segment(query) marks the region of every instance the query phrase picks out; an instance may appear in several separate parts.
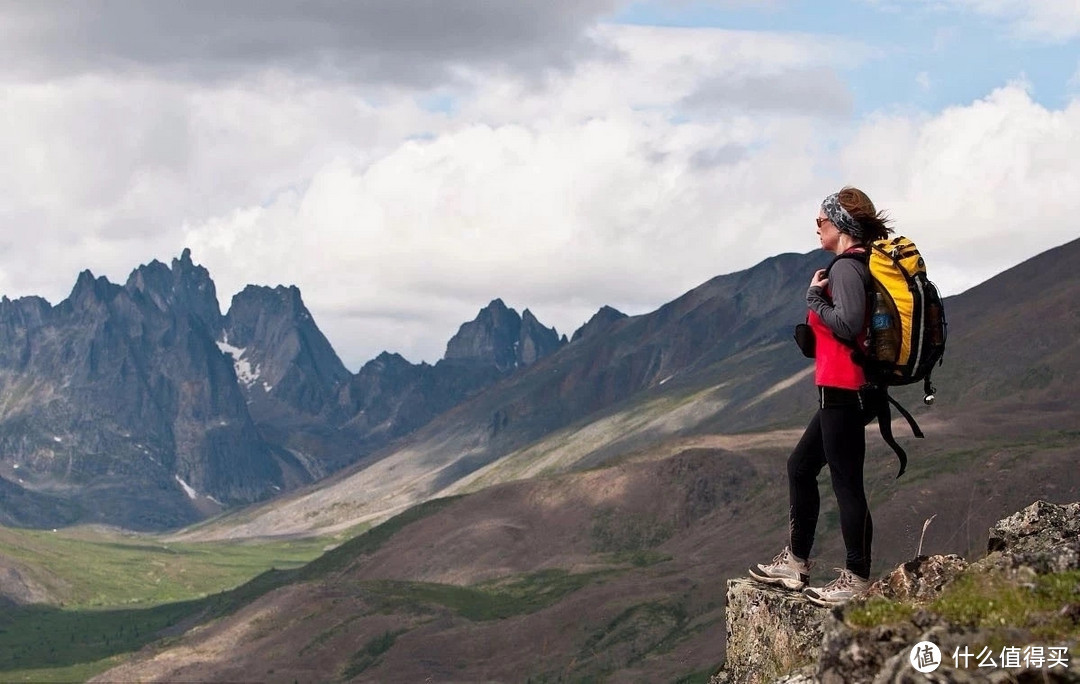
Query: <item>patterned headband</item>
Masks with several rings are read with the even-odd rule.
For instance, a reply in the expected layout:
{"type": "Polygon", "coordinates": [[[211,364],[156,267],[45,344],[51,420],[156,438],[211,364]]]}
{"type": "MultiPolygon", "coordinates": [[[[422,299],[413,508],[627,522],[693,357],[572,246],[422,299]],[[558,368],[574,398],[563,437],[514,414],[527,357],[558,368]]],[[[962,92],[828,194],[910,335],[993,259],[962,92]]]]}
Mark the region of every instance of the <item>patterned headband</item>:
{"type": "Polygon", "coordinates": [[[864,236],[864,231],[859,223],[840,203],[838,193],[834,193],[825,198],[822,204],[822,208],[829,219],[836,227],[840,232],[845,233],[858,240],[862,240],[864,236]]]}

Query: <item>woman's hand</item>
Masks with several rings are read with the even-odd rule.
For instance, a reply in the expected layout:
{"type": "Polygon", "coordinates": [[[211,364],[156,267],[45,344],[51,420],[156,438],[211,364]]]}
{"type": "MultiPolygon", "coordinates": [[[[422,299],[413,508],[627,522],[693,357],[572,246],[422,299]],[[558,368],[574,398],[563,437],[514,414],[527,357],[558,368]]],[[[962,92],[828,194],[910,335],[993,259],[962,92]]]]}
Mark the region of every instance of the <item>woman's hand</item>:
{"type": "Polygon", "coordinates": [[[815,272],[810,284],[810,287],[819,287],[824,289],[828,284],[828,280],[825,269],[820,269],[815,272]]]}

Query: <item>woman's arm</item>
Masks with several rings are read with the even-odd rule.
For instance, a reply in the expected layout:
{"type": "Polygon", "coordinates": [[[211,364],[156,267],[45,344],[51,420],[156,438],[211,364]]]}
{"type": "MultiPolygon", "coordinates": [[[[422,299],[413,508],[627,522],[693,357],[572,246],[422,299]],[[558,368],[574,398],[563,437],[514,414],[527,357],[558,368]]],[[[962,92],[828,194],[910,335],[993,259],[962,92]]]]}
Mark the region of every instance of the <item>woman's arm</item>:
{"type": "Polygon", "coordinates": [[[828,283],[831,294],[831,302],[823,287],[809,287],[806,297],[808,306],[820,316],[825,324],[841,339],[854,341],[864,327],[867,301],[865,278],[866,266],[858,260],[847,258],[836,261],[830,270],[828,283]]]}

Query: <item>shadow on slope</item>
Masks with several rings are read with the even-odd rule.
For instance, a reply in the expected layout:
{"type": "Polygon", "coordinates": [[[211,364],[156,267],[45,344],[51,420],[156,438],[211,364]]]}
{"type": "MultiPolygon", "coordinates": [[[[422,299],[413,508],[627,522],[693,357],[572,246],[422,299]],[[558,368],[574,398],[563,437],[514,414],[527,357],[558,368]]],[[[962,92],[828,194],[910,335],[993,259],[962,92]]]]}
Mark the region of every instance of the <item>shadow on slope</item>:
{"type": "MultiPolygon", "coordinates": [[[[696,447],[690,442],[600,469],[498,485],[460,498],[433,501],[334,550],[237,612],[171,644],[154,645],[107,677],[130,679],[231,679],[255,676],[322,680],[346,678],[379,682],[441,680],[549,681],[608,676],[654,681],[701,680],[722,661],[724,581],[779,550],[786,535],[784,448],[769,447],[738,453],[710,447],[704,437],[696,447]]],[[[895,461],[887,448],[874,444],[868,464],[868,481],[875,519],[875,568],[888,567],[914,556],[924,519],[937,515],[924,540],[923,553],[980,552],[988,525],[1035,497],[1068,499],[1080,483],[1074,464],[1078,436],[1068,432],[1034,434],[1020,440],[955,434],[944,424],[935,428],[934,448],[921,450],[903,479],[895,481],[895,461]]],[[[841,564],[843,555],[835,507],[826,490],[815,557],[823,568],[841,564]]]]}

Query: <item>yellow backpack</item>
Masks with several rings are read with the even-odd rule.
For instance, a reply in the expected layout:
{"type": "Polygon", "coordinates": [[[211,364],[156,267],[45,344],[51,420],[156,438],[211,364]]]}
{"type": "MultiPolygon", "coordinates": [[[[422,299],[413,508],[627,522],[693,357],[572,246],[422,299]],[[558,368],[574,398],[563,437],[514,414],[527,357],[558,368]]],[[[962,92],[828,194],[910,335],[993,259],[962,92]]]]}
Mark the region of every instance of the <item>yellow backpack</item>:
{"type": "Polygon", "coordinates": [[[868,261],[871,278],[871,309],[868,357],[866,365],[874,382],[885,385],[905,385],[920,381],[924,382],[925,403],[930,404],[934,401],[934,389],[931,383],[931,371],[942,361],[947,335],[947,326],[941,297],[936,287],[928,278],[924,260],[915,244],[905,236],[874,241],[868,253],[868,261]]]}
{"type": "Polygon", "coordinates": [[[924,260],[913,242],[905,236],[875,240],[866,253],[846,253],[835,258],[856,258],[867,261],[871,280],[868,284],[869,330],[866,349],[854,348],[853,357],[864,369],[873,388],[869,391],[869,399],[883,437],[897,455],[900,462],[898,477],[906,470],[907,455],[892,436],[890,403],[900,412],[909,424],[915,437],[922,438],[923,433],[910,413],[888,394],[888,387],[924,381],[924,403],[932,405],[936,391],[931,382],[931,371],[941,363],[947,336],[947,325],[940,295],[936,287],[928,278],[924,260]]]}

